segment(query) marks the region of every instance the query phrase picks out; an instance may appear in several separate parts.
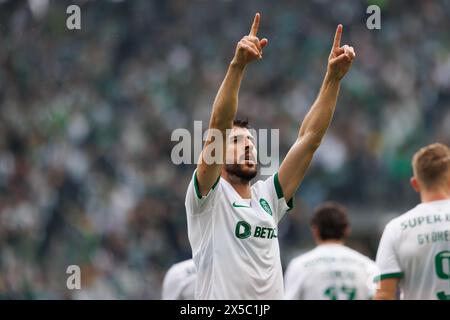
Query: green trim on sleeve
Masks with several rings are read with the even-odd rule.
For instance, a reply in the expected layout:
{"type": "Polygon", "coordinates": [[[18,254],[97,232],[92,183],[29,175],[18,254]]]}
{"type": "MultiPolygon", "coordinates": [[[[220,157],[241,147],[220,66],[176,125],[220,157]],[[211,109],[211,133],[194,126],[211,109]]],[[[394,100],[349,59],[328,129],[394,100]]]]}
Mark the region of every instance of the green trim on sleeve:
{"type": "Polygon", "coordinates": [[[294,205],[294,197],[293,197],[287,202],[287,206],[290,208],[286,211],[289,211],[293,209],[294,205]]]}
{"type": "MultiPolygon", "coordinates": [[[[194,187],[196,196],[199,200],[202,199],[203,196],[201,195],[198,184],[197,176],[197,172],[195,169],[194,176],[194,187]]],[[[217,185],[218,184],[220,179],[220,174],[216,181],[212,187],[212,190],[214,190],[217,185]]]]}
{"type": "Polygon", "coordinates": [[[212,187],[213,191],[217,185],[218,184],[220,179],[220,174],[216,181],[212,187]]]}
{"type": "Polygon", "coordinates": [[[380,275],[375,277],[373,281],[376,282],[378,282],[385,279],[396,278],[403,278],[404,274],[403,272],[398,272],[394,273],[382,274],[380,275]]]}
{"type": "Polygon", "coordinates": [[[202,197],[202,196],[199,190],[197,176],[197,171],[195,171],[194,174],[194,185],[195,193],[198,199],[201,199],[202,197]]]}
{"type": "Polygon", "coordinates": [[[274,181],[275,188],[277,195],[278,199],[280,199],[284,197],[283,193],[279,180],[278,175],[278,171],[276,174],[275,172],[274,181]]]}
{"type": "MultiPolygon", "coordinates": [[[[278,199],[280,199],[284,198],[283,192],[279,180],[278,175],[278,171],[274,176],[274,182],[275,188],[277,195],[278,199]]],[[[290,211],[294,206],[294,197],[293,197],[288,201],[286,203],[289,208],[287,211],[290,211]]]]}

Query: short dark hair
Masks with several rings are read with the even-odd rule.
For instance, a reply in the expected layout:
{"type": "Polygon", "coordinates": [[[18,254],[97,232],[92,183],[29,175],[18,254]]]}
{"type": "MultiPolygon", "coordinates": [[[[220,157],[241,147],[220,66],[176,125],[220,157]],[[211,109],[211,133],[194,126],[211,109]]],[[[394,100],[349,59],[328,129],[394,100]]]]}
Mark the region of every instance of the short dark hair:
{"type": "Polygon", "coordinates": [[[435,143],[422,148],[418,151],[415,154],[412,162],[414,174],[423,185],[425,189],[432,190],[436,187],[445,184],[448,178],[450,170],[450,147],[440,143],[435,143]]]}
{"type": "Polygon", "coordinates": [[[236,118],[233,122],[233,126],[250,129],[250,127],[248,119],[242,119],[236,118]]]}
{"type": "Polygon", "coordinates": [[[347,235],[347,231],[350,225],[347,213],[347,209],[343,206],[337,203],[333,202],[326,202],[316,208],[311,221],[311,226],[317,227],[319,234],[320,240],[340,240],[344,239],[347,235]]]}

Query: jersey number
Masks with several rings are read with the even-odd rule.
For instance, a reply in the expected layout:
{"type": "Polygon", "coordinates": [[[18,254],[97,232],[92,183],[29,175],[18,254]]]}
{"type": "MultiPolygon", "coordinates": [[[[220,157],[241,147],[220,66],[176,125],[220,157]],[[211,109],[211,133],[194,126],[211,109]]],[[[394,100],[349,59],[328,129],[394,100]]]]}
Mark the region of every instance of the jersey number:
{"type": "Polygon", "coordinates": [[[349,287],[343,286],[339,289],[334,286],[330,286],[332,287],[328,287],[324,292],[324,295],[331,300],[338,300],[339,292],[345,294],[348,301],[349,300],[354,300],[356,295],[356,288],[349,287]]]}
{"type": "MultiPolygon", "coordinates": [[[[435,257],[435,270],[438,277],[438,278],[446,280],[450,280],[450,251],[440,251],[435,257]],[[444,266],[446,263],[448,267],[446,273],[444,266]]],[[[440,300],[450,300],[450,295],[443,291],[441,291],[437,293],[437,298],[440,300]]]]}

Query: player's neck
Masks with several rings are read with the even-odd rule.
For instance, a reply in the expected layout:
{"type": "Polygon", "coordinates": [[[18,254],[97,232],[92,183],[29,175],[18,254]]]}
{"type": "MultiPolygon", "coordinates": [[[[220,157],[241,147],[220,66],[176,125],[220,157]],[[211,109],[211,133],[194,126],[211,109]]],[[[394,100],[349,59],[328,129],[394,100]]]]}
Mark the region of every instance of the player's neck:
{"type": "Polygon", "coordinates": [[[244,199],[250,199],[251,197],[251,193],[250,182],[235,175],[234,175],[226,173],[221,176],[228,182],[229,182],[239,195],[244,199]]]}
{"type": "Polygon", "coordinates": [[[425,191],[421,192],[421,202],[424,203],[436,201],[446,200],[450,199],[450,190],[444,191],[446,190],[442,190],[438,191],[429,192],[431,191],[425,191]]]}
{"type": "Polygon", "coordinates": [[[318,245],[324,245],[333,244],[340,245],[344,245],[344,240],[339,240],[331,239],[333,240],[329,239],[331,240],[317,240],[316,243],[318,245]]]}

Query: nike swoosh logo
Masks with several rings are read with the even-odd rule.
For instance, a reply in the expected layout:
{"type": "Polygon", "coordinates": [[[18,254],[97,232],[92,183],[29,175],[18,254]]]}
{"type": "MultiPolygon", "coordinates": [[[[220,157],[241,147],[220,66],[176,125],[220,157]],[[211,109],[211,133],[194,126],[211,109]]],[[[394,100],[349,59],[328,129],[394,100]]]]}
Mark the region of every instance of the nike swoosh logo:
{"type": "Polygon", "coordinates": [[[234,202],[233,202],[232,206],[238,208],[250,208],[250,206],[237,204],[234,202]]]}

